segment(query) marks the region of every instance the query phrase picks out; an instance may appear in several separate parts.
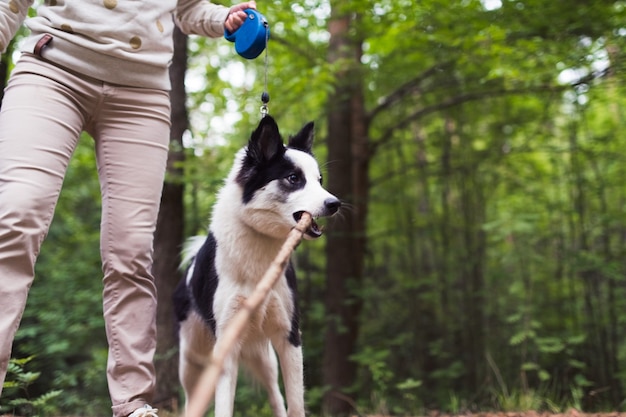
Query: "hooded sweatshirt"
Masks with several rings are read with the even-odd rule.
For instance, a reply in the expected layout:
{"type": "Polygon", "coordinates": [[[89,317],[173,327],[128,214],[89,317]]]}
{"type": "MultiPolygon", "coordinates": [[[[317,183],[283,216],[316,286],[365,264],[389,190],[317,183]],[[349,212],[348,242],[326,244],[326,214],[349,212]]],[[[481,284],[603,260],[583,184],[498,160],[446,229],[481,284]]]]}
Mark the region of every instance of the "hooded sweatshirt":
{"type": "Polygon", "coordinates": [[[34,0],[0,0],[0,51],[4,52],[20,26],[24,23],[30,31],[22,46],[22,52],[36,54],[49,61],[78,73],[110,83],[128,86],[162,89],[166,90],[170,88],[168,69],[173,53],[173,31],[175,23],[184,34],[195,34],[210,37],[221,37],[224,33],[224,24],[230,8],[201,0],[48,0],[36,9],[36,16],[28,18],[28,11],[34,0]]]}

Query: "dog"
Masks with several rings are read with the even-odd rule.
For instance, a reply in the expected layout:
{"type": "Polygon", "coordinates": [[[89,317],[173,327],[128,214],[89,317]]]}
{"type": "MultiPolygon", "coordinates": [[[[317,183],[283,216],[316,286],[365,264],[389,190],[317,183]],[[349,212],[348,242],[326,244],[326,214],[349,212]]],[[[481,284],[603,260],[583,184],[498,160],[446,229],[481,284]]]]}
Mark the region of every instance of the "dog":
{"type": "MultiPolygon", "coordinates": [[[[310,213],[314,220],[304,234],[305,239],[319,238],[323,232],[314,219],[334,215],[340,209],[341,201],[322,186],[320,170],[312,151],[314,124],[310,121],[284,145],[278,126],[271,116],[265,115],[249,139],[248,144],[237,153],[231,170],[217,196],[207,237],[194,238],[187,256],[191,258],[185,277],[175,291],[174,304],[179,326],[180,353],[179,375],[188,404],[200,376],[210,360],[215,343],[246,298],[251,294],[277,254],[290,231],[297,223],[304,212],[310,213]]],[[[239,364],[240,361],[267,391],[271,408],[275,417],[305,417],[303,361],[295,269],[290,262],[257,313],[253,315],[243,337],[230,354],[216,387],[215,400],[215,417],[232,417],[239,364]],[[285,389],[287,409],[278,384],[279,363],[285,389]]]]}

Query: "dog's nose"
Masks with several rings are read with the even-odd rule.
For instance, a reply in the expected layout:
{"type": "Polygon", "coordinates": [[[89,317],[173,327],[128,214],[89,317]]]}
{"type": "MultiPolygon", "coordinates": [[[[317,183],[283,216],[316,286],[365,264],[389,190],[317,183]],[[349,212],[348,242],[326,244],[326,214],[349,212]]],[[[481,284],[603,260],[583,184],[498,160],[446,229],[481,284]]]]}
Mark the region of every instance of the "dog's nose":
{"type": "Polygon", "coordinates": [[[333,198],[328,198],[324,201],[324,205],[329,215],[333,215],[334,214],[338,211],[341,206],[341,201],[337,198],[335,197],[331,197],[333,198]]]}

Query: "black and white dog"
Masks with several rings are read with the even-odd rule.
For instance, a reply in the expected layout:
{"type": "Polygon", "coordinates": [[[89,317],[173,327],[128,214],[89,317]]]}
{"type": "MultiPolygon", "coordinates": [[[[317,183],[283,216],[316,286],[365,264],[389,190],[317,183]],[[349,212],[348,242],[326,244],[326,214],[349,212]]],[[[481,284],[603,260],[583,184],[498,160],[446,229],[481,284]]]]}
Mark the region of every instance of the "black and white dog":
{"type": "MultiPolygon", "coordinates": [[[[314,130],[313,122],[307,124],[284,146],[277,124],[271,116],[265,116],[251,136],[248,145],[237,153],[233,167],[220,192],[213,210],[208,237],[198,238],[189,250],[192,257],[185,278],[177,288],[174,298],[175,307],[180,326],[180,378],[188,401],[204,368],[209,362],[215,343],[243,302],[252,292],[279,251],[287,236],[306,210],[314,218],[336,214],[341,204],[340,200],[322,187],[319,167],[311,152],[314,130]]],[[[270,405],[276,417],[305,417],[302,353],[295,273],[291,262],[249,325],[242,340],[231,354],[217,385],[215,397],[215,417],[232,417],[239,360],[256,377],[268,392],[270,405]],[[287,412],[278,382],[278,361],[282,374],[287,404],[287,412]]],[[[309,239],[318,238],[323,233],[314,221],[304,236],[309,239]]]]}

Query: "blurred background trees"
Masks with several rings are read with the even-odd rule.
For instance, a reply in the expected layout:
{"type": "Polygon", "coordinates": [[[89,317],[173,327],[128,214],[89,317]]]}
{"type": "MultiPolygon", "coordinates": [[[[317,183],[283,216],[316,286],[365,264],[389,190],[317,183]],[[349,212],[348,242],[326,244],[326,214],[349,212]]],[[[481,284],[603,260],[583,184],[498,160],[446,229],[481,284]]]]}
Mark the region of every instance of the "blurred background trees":
{"type": "MultiPolygon", "coordinates": [[[[324,239],[300,245],[296,255],[301,290],[308,404],[313,415],[382,412],[403,415],[437,409],[452,411],[483,409],[624,409],[626,376],[626,204],[624,59],[626,2],[618,1],[469,0],[284,2],[257,3],[271,24],[268,73],[269,107],[285,135],[314,119],[317,133],[316,155],[323,163],[328,187],[347,203],[339,216],[328,222],[324,239]]],[[[83,414],[106,415],[108,404],[104,374],[105,343],[101,320],[101,289],[98,253],[99,197],[89,138],[84,138],[71,167],[50,235],[44,245],[28,307],[15,345],[15,357],[36,356],[29,365],[43,373],[32,387],[33,394],[64,389],[62,409],[76,414],[76,398],[94,405],[83,414]]],[[[190,122],[172,134],[172,162],[173,207],[182,206],[182,237],[205,231],[212,202],[237,148],[244,145],[258,121],[265,74],[264,55],[251,62],[237,56],[231,43],[192,37],[182,44],[189,56],[182,59],[187,114],[178,100],[174,110],[190,122]]],[[[181,237],[162,232],[181,216],[163,216],[155,246],[162,261],[157,272],[162,299],[167,300],[168,288],[179,279],[173,270],[181,237]]],[[[244,382],[239,394],[239,415],[270,415],[262,395],[244,382]]],[[[175,366],[175,347],[166,313],[159,318],[164,346],[159,353],[160,366],[175,366]]],[[[164,404],[175,404],[179,385],[170,371],[158,381],[164,404]]]]}

